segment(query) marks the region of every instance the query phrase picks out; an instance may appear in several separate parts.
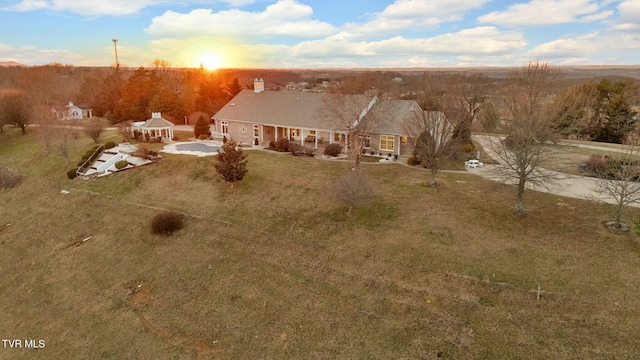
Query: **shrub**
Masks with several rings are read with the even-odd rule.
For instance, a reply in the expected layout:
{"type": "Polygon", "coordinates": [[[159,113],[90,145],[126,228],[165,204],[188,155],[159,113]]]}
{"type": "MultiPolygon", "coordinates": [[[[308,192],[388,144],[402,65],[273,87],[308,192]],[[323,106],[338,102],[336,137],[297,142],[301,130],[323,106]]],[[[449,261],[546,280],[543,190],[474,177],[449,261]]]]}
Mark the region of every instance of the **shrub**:
{"type": "Polygon", "coordinates": [[[305,155],[312,157],[314,157],[315,153],[315,149],[311,147],[304,147],[304,151],[305,155]]]}
{"type": "Polygon", "coordinates": [[[585,170],[593,174],[605,174],[610,166],[609,163],[609,157],[598,154],[592,154],[585,164],[585,170]]]}
{"type": "Polygon", "coordinates": [[[125,160],[121,160],[115,163],[115,165],[116,169],[120,170],[126,168],[128,166],[128,162],[125,160]]]}
{"type": "Polygon", "coordinates": [[[153,151],[152,151],[145,146],[143,145],[138,145],[138,150],[132,153],[131,155],[137,157],[146,159],[150,159],[153,155],[153,151]]]}
{"type": "Polygon", "coordinates": [[[469,153],[475,150],[476,147],[475,146],[473,143],[467,143],[463,145],[463,151],[469,153]]]}
{"type": "Polygon", "coordinates": [[[166,235],[170,235],[179,230],[183,228],[185,219],[183,215],[179,213],[171,211],[165,211],[155,214],[151,221],[151,232],[154,234],[166,235]]]}
{"type": "Polygon", "coordinates": [[[106,142],[104,146],[104,149],[110,149],[115,147],[116,146],[115,142],[111,141],[107,142],[106,142]]]}
{"type": "Polygon", "coordinates": [[[291,142],[290,142],[288,146],[288,150],[292,153],[293,156],[299,156],[303,154],[304,148],[303,146],[297,143],[291,142]]]}
{"type": "Polygon", "coordinates": [[[342,146],[339,144],[335,143],[333,144],[329,144],[324,150],[324,155],[330,156],[332,157],[336,157],[340,154],[342,150],[342,146]]]}
{"type": "Polygon", "coordinates": [[[412,166],[416,166],[421,164],[420,163],[419,159],[415,156],[410,156],[407,160],[407,164],[412,166]]]}
{"type": "Polygon", "coordinates": [[[289,151],[289,141],[288,139],[283,137],[284,138],[279,138],[275,143],[275,150],[279,152],[285,152],[289,151]]]}
{"type": "Polygon", "coordinates": [[[209,138],[209,136],[205,134],[202,134],[198,136],[198,140],[205,140],[209,138]]]}
{"type": "Polygon", "coordinates": [[[73,179],[77,176],[77,172],[78,168],[75,168],[68,170],[66,174],[69,179],[73,179]]]}
{"type": "Polygon", "coordinates": [[[22,176],[11,171],[7,167],[0,166],[0,190],[8,189],[13,188],[19,185],[22,180],[22,176]]]}
{"type": "Polygon", "coordinates": [[[275,150],[275,143],[276,145],[275,140],[274,142],[273,140],[269,142],[269,149],[271,150],[275,150]]]}

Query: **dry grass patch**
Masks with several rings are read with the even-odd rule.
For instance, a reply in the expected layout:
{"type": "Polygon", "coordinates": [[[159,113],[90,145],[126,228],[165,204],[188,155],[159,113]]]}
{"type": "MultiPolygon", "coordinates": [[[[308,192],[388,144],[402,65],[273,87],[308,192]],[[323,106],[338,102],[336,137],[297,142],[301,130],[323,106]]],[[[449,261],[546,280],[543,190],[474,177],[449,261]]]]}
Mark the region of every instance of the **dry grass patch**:
{"type": "MultiPolygon", "coordinates": [[[[1,289],[13,289],[0,297],[0,321],[11,336],[46,339],[47,347],[37,352],[19,351],[9,356],[27,359],[108,358],[164,359],[311,358],[434,358],[465,359],[632,358],[639,353],[640,291],[636,273],[640,265],[640,246],[635,235],[614,235],[601,228],[599,221],[608,217],[609,206],[531,192],[525,193],[532,212],[525,217],[515,217],[509,212],[514,189],[467,174],[440,173],[440,188],[422,186],[427,173],[396,165],[367,167],[368,179],[377,192],[371,203],[346,218],[344,208],[327,198],[327,187],[347,171],[342,163],[248,151],[249,173],[230,193],[219,179],[206,177],[207,160],[169,155],[162,163],[86,182],[74,181],[71,195],[62,195],[55,176],[27,176],[19,191],[0,193],[0,218],[13,224],[0,233],[1,289]],[[149,233],[147,223],[159,207],[191,214],[189,226],[166,241],[149,233]],[[96,236],[82,246],[67,247],[79,233],[96,236]],[[536,300],[537,283],[541,283],[541,300],[536,300]],[[99,194],[88,196],[86,190],[99,194]]],[[[48,165],[25,162],[26,172],[48,165]]]]}

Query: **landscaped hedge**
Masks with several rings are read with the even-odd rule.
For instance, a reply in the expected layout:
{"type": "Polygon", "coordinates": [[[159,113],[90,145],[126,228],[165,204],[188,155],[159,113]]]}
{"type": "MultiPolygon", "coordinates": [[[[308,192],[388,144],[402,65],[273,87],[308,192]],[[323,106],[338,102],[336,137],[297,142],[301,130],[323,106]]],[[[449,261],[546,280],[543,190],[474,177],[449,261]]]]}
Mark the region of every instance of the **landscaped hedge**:
{"type": "Polygon", "coordinates": [[[333,144],[329,144],[324,150],[324,155],[330,156],[332,157],[336,157],[340,154],[342,150],[342,146],[339,144],[335,143],[333,144]]]}
{"type": "Polygon", "coordinates": [[[68,170],[66,174],[69,179],[73,179],[77,176],[77,172],[78,168],[73,168],[69,170],[68,170]]]}
{"type": "Polygon", "coordinates": [[[110,141],[106,143],[105,142],[104,149],[110,149],[115,147],[116,146],[115,142],[111,141],[110,141]]]}
{"type": "Polygon", "coordinates": [[[115,165],[116,169],[120,170],[125,168],[129,165],[127,161],[125,160],[121,160],[115,163],[115,165]]]}

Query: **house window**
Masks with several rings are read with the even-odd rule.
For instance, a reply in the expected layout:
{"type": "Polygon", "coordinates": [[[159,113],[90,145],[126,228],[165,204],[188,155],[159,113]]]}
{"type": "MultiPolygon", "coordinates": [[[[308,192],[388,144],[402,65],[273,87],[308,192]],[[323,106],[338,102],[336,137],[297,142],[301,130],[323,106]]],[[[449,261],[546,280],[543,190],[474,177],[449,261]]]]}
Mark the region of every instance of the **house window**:
{"type": "Polygon", "coordinates": [[[380,150],[391,151],[395,150],[394,149],[394,136],[392,135],[380,135],[380,150]]]}
{"type": "Polygon", "coordinates": [[[253,126],[253,132],[254,138],[259,138],[259,125],[255,124],[253,126]]]}
{"type": "Polygon", "coordinates": [[[366,137],[363,137],[362,145],[363,143],[363,148],[370,148],[371,140],[371,136],[365,136],[366,137]]]}
{"type": "Polygon", "coordinates": [[[228,121],[221,121],[221,132],[224,134],[228,134],[228,121]]]}

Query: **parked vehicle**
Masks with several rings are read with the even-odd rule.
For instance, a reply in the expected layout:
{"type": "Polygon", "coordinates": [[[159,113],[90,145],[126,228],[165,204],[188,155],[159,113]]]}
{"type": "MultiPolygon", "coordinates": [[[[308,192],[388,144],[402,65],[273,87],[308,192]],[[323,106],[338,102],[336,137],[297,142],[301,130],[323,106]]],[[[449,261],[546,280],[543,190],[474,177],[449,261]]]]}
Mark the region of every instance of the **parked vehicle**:
{"type": "Polygon", "coordinates": [[[465,166],[469,168],[472,168],[483,167],[484,164],[478,160],[474,159],[473,159],[465,162],[465,166]]]}

